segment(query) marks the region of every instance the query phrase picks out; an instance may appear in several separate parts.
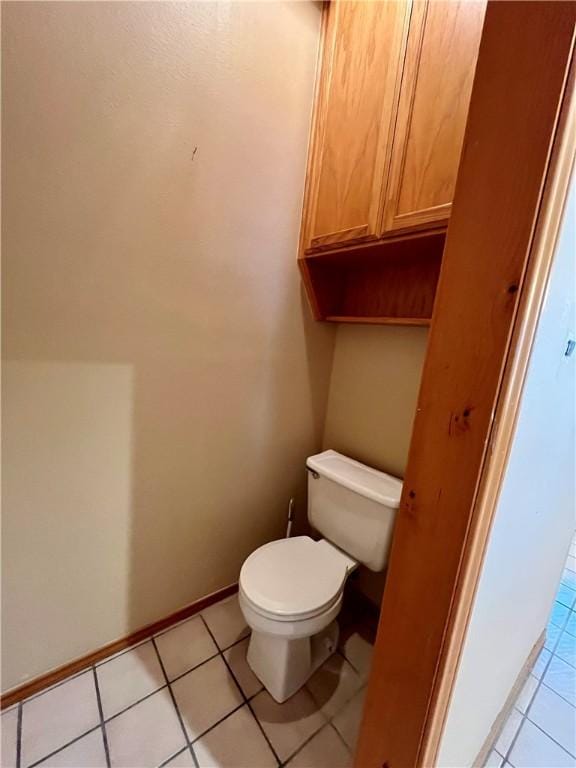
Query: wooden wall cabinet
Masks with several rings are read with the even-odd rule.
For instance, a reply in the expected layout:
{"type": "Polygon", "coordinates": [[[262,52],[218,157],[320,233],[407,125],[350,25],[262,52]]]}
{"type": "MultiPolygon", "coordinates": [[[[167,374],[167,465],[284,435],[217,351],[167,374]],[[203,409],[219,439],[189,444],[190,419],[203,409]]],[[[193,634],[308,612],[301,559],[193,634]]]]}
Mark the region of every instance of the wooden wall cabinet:
{"type": "Polygon", "coordinates": [[[300,246],[300,267],[316,319],[356,322],[406,322],[424,324],[430,320],[444,236],[454,191],[485,9],[485,0],[333,0],[324,7],[321,59],[309,157],[300,246]],[[401,237],[411,238],[405,244],[398,243],[401,237]]]}
{"type": "Polygon", "coordinates": [[[322,62],[317,90],[317,98],[309,165],[307,202],[304,214],[306,249],[327,248],[375,239],[380,236],[382,207],[386,189],[386,177],[394,128],[396,89],[401,70],[402,53],[408,28],[409,6],[403,2],[343,1],[331,2],[324,14],[322,62]]]}

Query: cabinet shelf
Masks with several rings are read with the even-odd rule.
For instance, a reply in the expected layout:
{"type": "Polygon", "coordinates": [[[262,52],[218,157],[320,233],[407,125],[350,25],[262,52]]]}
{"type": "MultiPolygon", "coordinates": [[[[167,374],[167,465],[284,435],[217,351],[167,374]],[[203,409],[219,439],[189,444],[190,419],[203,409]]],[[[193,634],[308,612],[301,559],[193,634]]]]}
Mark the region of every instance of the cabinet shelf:
{"type": "Polygon", "coordinates": [[[445,239],[445,230],[388,242],[381,241],[371,246],[303,257],[299,261],[301,272],[316,319],[331,322],[424,326],[430,325],[445,239]]]}
{"type": "Polygon", "coordinates": [[[326,322],[362,324],[375,325],[393,325],[416,326],[429,326],[432,318],[417,318],[395,317],[374,317],[352,316],[336,316],[327,316],[325,319],[326,322]]]}

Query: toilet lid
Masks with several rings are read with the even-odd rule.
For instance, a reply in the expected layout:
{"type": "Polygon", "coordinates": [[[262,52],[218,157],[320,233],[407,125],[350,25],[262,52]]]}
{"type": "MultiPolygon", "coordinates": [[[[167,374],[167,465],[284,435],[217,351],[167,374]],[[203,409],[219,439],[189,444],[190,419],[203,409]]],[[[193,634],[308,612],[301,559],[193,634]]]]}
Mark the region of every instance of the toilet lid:
{"type": "Polygon", "coordinates": [[[240,586],[245,596],[259,609],[281,617],[308,617],[333,604],[341,592],[349,569],[354,561],[324,541],[317,542],[305,535],[271,542],[259,548],[249,556],[242,567],[240,575],[240,586]]]}

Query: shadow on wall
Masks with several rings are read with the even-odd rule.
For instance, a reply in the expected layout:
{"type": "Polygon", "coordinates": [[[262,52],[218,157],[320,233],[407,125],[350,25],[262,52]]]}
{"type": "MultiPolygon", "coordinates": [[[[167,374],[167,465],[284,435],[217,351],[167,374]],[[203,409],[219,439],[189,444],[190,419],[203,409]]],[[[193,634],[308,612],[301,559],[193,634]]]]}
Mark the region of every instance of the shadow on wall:
{"type": "Polygon", "coordinates": [[[333,328],[313,323],[303,303],[295,261],[320,17],[318,4],[186,3],[8,4],[3,7],[4,141],[4,350],[3,681],[5,690],[113,640],[237,579],[242,560],[263,541],[283,535],[288,498],[295,495],[304,515],[305,457],[320,449],[333,351],[333,328]]]}

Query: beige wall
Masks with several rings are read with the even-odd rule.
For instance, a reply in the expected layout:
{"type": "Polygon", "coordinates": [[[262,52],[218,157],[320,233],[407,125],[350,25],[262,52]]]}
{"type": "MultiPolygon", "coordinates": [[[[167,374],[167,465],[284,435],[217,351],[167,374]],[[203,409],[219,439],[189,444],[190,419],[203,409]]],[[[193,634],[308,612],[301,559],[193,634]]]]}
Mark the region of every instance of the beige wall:
{"type": "MultiPolygon", "coordinates": [[[[428,335],[427,329],[410,327],[340,325],[337,332],[323,444],[325,448],[331,448],[398,477],[403,477],[406,465],[428,335]]],[[[380,603],[386,574],[374,574],[361,567],[355,577],[363,593],[376,604],[380,603]]]]}
{"type": "MultiPolygon", "coordinates": [[[[461,659],[437,764],[442,768],[465,768],[473,764],[531,652],[546,626],[576,524],[574,474],[576,461],[575,434],[576,411],[574,393],[576,384],[574,359],[564,355],[568,338],[574,338],[576,311],[573,287],[575,283],[574,244],[576,237],[576,190],[574,184],[566,211],[562,234],[532,352],[515,434],[461,659]]],[[[576,722],[571,743],[576,742],[576,722]]]]}
{"type": "Polygon", "coordinates": [[[404,475],[427,341],[428,333],[426,328],[404,327],[339,325],[337,333],[324,436],[324,447],[337,450],[367,464],[399,477],[404,475]]]}
{"type": "Polygon", "coordinates": [[[242,559],[261,542],[282,534],[288,497],[296,493],[302,505],[305,456],[321,448],[334,330],[311,322],[302,301],[295,261],[321,10],[316,3],[220,3],[6,3],[3,8],[4,337],[3,684],[5,690],[236,580],[242,559]]]}

